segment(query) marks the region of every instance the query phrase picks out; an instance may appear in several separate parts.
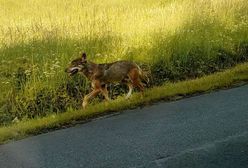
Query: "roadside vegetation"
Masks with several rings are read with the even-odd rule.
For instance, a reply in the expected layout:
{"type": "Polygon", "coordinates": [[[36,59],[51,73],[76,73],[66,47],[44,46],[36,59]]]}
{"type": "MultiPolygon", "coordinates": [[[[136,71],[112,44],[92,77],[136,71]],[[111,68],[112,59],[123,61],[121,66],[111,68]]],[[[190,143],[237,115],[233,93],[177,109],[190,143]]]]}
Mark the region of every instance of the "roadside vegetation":
{"type": "MultiPolygon", "coordinates": [[[[0,125],[8,127],[0,131],[10,131],[14,129],[12,133],[6,133],[11,137],[15,134],[23,136],[28,133],[46,127],[50,128],[73,120],[83,118],[89,115],[109,111],[123,109],[141,104],[145,102],[179,94],[188,94],[198,91],[205,91],[228,85],[241,76],[247,77],[243,71],[237,71],[238,76],[233,76],[236,72],[230,72],[231,76],[215,77],[213,85],[210,77],[200,78],[201,83],[183,82],[180,86],[181,90],[175,86],[179,90],[169,91],[174,88],[174,82],[192,79],[229,68],[248,59],[248,5],[247,0],[142,0],[104,0],[100,1],[92,0],[45,0],[41,1],[31,0],[16,1],[8,0],[0,0],[0,78],[1,82],[0,93],[0,125]],[[68,77],[64,71],[70,60],[77,58],[82,51],[88,53],[90,60],[100,63],[123,59],[132,60],[151,69],[153,89],[147,91],[145,98],[141,100],[137,99],[137,93],[127,103],[120,98],[106,105],[95,100],[94,111],[91,106],[86,112],[80,111],[82,98],[90,89],[88,82],[81,76],[68,77]],[[20,122],[20,129],[15,126],[8,128],[14,122],[20,122]]],[[[114,99],[128,89],[123,86],[111,86],[110,96],[114,99]]],[[[243,64],[241,69],[247,73],[247,64],[243,64]]]]}
{"type": "Polygon", "coordinates": [[[210,75],[196,79],[184,81],[180,81],[175,83],[168,83],[164,85],[154,87],[146,90],[145,95],[144,93],[143,98],[140,93],[135,93],[128,101],[123,97],[119,97],[116,99],[109,102],[104,102],[98,103],[94,105],[89,105],[86,110],[73,110],[62,113],[56,113],[50,114],[44,117],[37,117],[34,119],[30,119],[26,121],[22,121],[5,127],[0,127],[0,144],[8,142],[12,140],[17,140],[26,137],[30,135],[40,134],[42,132],[46,132],[52,129],[65,128],[74,125],[78,123],[86,122],[95,117],[123,110],[132,108],[136,108],[142,106],[161,100],[177,100],[189,96],[200,94],[206,92],[210,92],[222,88],[227,88],[235,86],[237,84],[243,83],[243,84],[248,82],[248,63],[244,63],[230,69],[210,75]]]}

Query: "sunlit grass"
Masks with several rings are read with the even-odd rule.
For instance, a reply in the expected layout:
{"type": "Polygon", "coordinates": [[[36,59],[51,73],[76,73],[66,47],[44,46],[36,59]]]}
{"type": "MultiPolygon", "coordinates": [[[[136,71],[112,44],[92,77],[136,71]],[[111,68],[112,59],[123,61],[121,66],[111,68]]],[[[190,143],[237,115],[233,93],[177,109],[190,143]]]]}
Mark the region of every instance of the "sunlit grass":
{"type": "MultiPolygon", "coordinates": [[[[0,123],[8,123],[16,117],[23,119],[37,116],[44,116],[55,111],[57,113],[79,108],[82,96],[87,92],[89,87],[82,77],[68,78],[64,72],[65,68],[70,60],[76,57],[83,51],[87,52],[90,59],[99,63],[124,59],[133,60],[139,63],[144,63],[154,66],[161,63],[162,70],[166,72],[162,80],[186,79],[192,74],[185,74],[185,70],[197,72],[201,76],[219,69],[219,57],[232,57],[222,64],[228,66],[245,60],[240,52],[240,44],[248,44],[248,4],[246,0],[154,0],[104,0],[100,1],[94,0],[25,0],[21,1],[7,0],[0,0],[0,77],[1,83],[0,94],[0,123]],[[166,70],[174,72],[169,78],[166,70]],[[77,88],[79,93],[73,94],[77,88]],[[196,69],[191,63],[196,63],[196,69]],[[68,95],[70,91],[74,92],[68,95]]],[[[242,51],[243,55],[247,53],[242,51]]]]}

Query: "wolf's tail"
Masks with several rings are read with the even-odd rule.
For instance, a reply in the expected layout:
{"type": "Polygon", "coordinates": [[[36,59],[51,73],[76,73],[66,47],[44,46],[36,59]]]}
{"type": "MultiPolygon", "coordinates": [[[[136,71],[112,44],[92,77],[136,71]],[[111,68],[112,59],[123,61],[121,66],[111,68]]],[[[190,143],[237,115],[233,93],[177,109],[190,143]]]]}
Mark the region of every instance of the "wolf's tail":
{"type": "Polygon", "coordinates": [[[137,66],[139,70],[139,75],[141,80],[144,81],[147,86],[149,86],[151,74],[150,68],[146,67],[142,67],[141,69],[141,67],[137,65],[137,66]]]}

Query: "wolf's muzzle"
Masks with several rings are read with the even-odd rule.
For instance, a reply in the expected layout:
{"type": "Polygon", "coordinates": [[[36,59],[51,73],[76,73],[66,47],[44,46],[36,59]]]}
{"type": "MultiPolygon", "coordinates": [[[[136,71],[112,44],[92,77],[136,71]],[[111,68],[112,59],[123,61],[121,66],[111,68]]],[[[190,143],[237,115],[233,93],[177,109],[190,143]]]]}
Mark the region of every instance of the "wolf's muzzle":
{"type": "Polygon", "coordinates": [[[75,74],[79,71],[78,68],[66,68],[65,71],[67,73],[71,76],[75,74]]]}

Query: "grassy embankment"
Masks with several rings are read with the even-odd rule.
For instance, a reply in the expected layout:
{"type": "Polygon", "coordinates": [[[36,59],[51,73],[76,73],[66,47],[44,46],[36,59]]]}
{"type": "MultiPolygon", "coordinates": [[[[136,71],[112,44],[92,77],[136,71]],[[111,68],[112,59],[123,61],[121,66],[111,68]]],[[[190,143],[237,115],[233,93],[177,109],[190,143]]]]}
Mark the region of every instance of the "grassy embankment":
{"type": "MultiPolygon", "coordinates": [[[[0,78],[1,82],[0,93],[0,125],[8,127],[15,118],[24,123],[33,118],[32,122],[46,116],[61,116],[62,120],[70,121],[73,116],[88,115],[79,113],[81,101],[84,94],[89,91],[89,86],[86,80],[80,76],[76,76],[71,79],[66,76],[64,69],[70,60],[78,56],[80,52],[84,51],[88,53],[90,59],[99,63],[123,59],[133,60],[140,64],[148,64],[151,68],[153,76],[153,86],[159,86],[167,82],[191,79],[199,77],[231,67],[238,63],[248,61],[248,4],[246,0],[211,0],[207,2],[202,0],[169,0],[165,1],[155,0],[139,0],[135,1],[119,0],[104,0],[100,2],[95,0],[86,1],[82,0],[44,0],[40,1],[32,0],[15,1],[7,0],[0,0],[0,78]]],[[[119,86],[112,88],[111,97],[115,98],[122,91],[119,86]]],[[[118,110],[117,103],[99,111],[104,111],[115,106],[118,110]]],[[[127,106],[124,102],[123,108],[127,106]]],[[[53,125],[48,122],[47,125],[53,125]]]]}
{"type": "Polygon", "coordinates": [[[29,135],[39,134],[40,133],[52,129],[59,128],[66,125],[74,123],[74,124],[78,121],[86,121],[94,117],[108,113],[112,113],[116,111],[133,108],[142,105],[150,104],[152,102],[160,100],[175,100],[183,97],[201,93],[205,92],[209,92],[220,88],[224,88],[229,87],[236,83],[243,81],[248,81],[248,63],[245,63],[230,69],[200,78],[192,80],[185,81],[174,83],[169,83],[162,86],[158,86],[147,90],[142,99],[140,93],[135,93],[128,101],[121,97],[115,100],[109,102],[105,102],[99,103],[95,105],[91,105],[85,110],[80,110],[68,111],[64,113],[56,114],[51,114],[45,117],[33,119],[10,125],[10,126],[0,128],[0,144],[6,142],[10,140],[15,140],[23,138],[29,135]]]}

